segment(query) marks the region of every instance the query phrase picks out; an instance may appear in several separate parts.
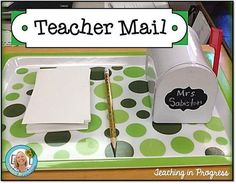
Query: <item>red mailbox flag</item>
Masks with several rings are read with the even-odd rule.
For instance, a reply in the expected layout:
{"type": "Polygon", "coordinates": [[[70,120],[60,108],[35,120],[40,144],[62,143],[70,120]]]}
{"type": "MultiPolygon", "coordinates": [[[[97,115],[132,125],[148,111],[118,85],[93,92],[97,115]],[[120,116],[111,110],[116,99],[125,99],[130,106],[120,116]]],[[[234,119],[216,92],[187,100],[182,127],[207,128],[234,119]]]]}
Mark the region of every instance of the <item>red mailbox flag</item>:
{"type": "Polygon", "coordinates": [[[215,28],[212,27],[211,30],[209,45],[214,48],[215,53],[214,56],[213,71],[216,75],[217,77],[218,71],[219,63],[221,47],[222,42],[223,32],[221,29],[215,28]]]}

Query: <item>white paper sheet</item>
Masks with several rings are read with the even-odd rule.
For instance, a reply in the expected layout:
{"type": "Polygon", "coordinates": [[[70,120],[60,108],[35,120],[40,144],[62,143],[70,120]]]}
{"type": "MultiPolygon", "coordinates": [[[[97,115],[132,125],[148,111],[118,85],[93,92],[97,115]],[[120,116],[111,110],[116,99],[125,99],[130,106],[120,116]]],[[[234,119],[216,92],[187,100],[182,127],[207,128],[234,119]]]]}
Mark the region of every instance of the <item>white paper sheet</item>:
{"type": "MultiPolygon", "coordinates": [[[[52,69],[42,69],[37,72],[37,74],[35,86],[23,120],[23,124],[33,125],[34,124],[50,124],[49,128],[54,124],[56,127],[59,123],[64,125],[60,127],[66,126],[68,124],[83,124],[90,121],[90,69],[87,67],[79,67],[67,67],[52,69]]],[[[41,126],[41,129],[45,128],[47,126],[41,126]]]]}
{"type": "Polygon", "coordinates": [[[55,123],[51,123],[53,124],[30,124],[26,125],[26,129],[27,133],[34,133],[51,132],[63,131],[76,130],[83,130],[88,129],[88,123],[81,124],[77,124],[73,123],[72,124],[68,123],[64,124],[60,123],[61,124],[55,123]]]}

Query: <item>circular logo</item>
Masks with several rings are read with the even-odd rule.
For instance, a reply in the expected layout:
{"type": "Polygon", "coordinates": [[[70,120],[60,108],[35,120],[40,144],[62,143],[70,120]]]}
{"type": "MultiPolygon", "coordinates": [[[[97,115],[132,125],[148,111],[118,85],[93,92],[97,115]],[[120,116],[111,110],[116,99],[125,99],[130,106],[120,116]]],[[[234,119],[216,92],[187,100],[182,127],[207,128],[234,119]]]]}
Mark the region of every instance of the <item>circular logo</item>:
{"type": "Polygon", "coordinates": [[[5,159],[6,168],[7,168],[10,173],[16,176],[27,176],[31,174],[36,169],[38,161],[37,156],[33,149],[28,146],[24,145],[19,145],[12,147],[7,153],[5,159]]]}

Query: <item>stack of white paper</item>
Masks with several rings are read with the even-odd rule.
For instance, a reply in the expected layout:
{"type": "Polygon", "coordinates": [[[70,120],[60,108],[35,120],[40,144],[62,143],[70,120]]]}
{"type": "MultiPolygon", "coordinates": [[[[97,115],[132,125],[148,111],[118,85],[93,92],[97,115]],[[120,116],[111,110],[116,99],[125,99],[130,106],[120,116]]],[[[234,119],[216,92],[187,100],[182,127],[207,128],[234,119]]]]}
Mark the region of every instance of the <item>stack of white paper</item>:
{"type": "Polygon", "coordinates": [[[37,74],[35,86],[24,117],[23,120],[23,124],[26,124],[27,133],[51,132],[69,130],[88,129],[88,123],[90,120],[90,69],[86,67],[62,67],[64,68],[48,69],[43,69],[38,71],[37,74]]]}

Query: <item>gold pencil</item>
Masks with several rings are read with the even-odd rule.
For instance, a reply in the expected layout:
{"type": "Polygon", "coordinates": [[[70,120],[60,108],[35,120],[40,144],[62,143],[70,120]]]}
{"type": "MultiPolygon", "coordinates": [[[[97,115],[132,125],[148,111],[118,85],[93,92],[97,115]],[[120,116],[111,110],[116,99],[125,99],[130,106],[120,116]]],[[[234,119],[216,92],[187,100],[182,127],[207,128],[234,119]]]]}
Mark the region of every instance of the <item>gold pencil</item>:
{"type": "Polygon", "coordinates": [[[115,158],[116,156],[117,139],[115,124],[113,108],[112,98],[111,87],[110,79],[109,74],[109,69],[107,68],[105,68],[104,75],[105,82],[107,95],[108,109],[109,125],[110,135],[111,145],[113,152],[115,158]]]}

